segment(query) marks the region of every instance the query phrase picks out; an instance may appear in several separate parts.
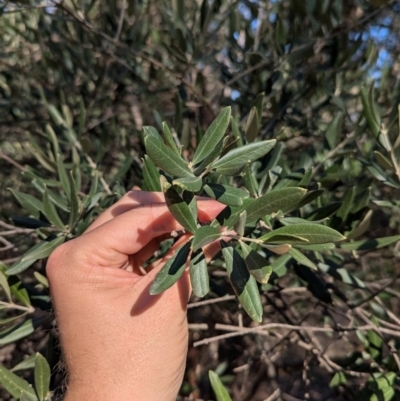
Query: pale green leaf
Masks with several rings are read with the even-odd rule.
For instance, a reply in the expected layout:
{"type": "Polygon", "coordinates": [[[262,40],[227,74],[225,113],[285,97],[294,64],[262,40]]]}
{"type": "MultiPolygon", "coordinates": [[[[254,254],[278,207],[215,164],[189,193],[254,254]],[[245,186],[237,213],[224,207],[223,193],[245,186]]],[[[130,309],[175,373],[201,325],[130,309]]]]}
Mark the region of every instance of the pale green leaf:
{"type": "Polygon", "coordinates": [[[26,337],[34,332],[34,327],[32,319],[28,319],[25,322],[17,324],[0,332],[0,347],[8,344],[13,343],[21,339],[26,337]]]}
{"type": "Polygon", "coordinates": [[[54,204],[50,198],[47,188],[45,188],[43,195],[43,202],[44,208],[43,213],[50,222],[56,227],[62,230],[66,229],[56,209],[54,204]]]}
{"type": "Polygon", "coordinates": [[[400,235],[395,235],[397,236],[392,236],[380,238],[360,240],[359,241],[347,242],[339,245],[340,248],[349,251],[353,251],[360,250],[358,251],[366,250],[379,249],[387,246],[400,240],[400,235]]]}
{"type": "Polygon", "coordinates": [[[204,253],[200,249],[191,256],[190,269],[190,278],[192,286],[193,292],[197,297],[203,297],[208,294],[209,290],[209,277],[208,273],[207,262],[204,253]]]}
{"type": "Polygon", "coordinates": [[[301,252],[296,249],[292,248],[291,248],[288,253],[300,264],[308,267],[312,269],[317,270],[318,269],[316,265],[308,258],[301,252]]]}
{"type": "Polygon", "coordinates": [[[199,192],[202,186],[202,180],[200,177],[196,177],[192,176],[194,177],[185,177],[173,180],[173,185],[176,185],[180,187],[185,190],[192,192],[199,192]]]}
{"type": "Polygon", "coordinates": [[[37,401],[38,399],[32,386],[26,381],[7,369],[3,366],[0,366],[0,382],[3,386],[5,390],[9,392],[12,396],[16,398],[20,398],[23,392],[29,401],[37,401]]]}
{"type": "Polygon", "coordinates": [[[194,235],[192,242],[192,248],[194,252],[195,252],[204,246],[220,238],[221,234],[220,230],[218,228],[210,226],[202,226],[197,229],[194,235]]]}
{"type": "Polygon", "coordinates": [[[249,272],[256,280],[258,282],[262,284],[267,284],[271,274],[272,274],[272,268],[266,259],[244,242],[241,242],[240,244],[243,251],[243,255],[247,268],[249,272]]]}
{"type": "Polygon", "coordinates": [[[218,375],[218,374],[211,370],[210,370],[208,374],[209,374],[209,378],[211,383],[211,385],[215,394],[217,401],[232,401],[232,400],[228,392],[222,383],[218,375]]]}
{"type": "Polygon", "coordinates": [[[249,198],[249,194],[244,190],[227,185],[217,184],[211,184],[211,183],[204,186],[204,190],[211,198],[215,199],[224,204],[231,206],[241,206],[243,203],[243,199],[249,198]]]}
{"type": "Polygon", "coordinates": [[[9,301],[11,300],[11,294],[10,287],[8,283],[7,278],[4,273],[0,270],[0,287],[2,287],[6,296],[9,301]]]}
{"type": "Polygon", "coordinates": [[[21,205],[21,206],[32,214],[32,215],[37,216],[39,212],[43,212],[44,211],[44,207],[43,203],[39,200],[28,194],[25,194],[10,188],[9,189],[17,200],[21,205]]]}
{"type": "Polygon", "coordinates": [[[160,175],[158,170],[151,159],[145,154],[143,161],[143,178],[146,191],[153,191],[157,192],[162,191],[160,180],[160,175]]]}
{"type": "Polygon", "coordinates": [[[36,353],[35,362],[34,378],[35,380],[35,389],[40,401],[44,401],[46,398],[50,390],[50,378],[51,374],[50,367],[47,361],[40,353],[36,353]]]}
{"type": "Polygon", "coordinates": [[[163,123],[162,121],[162,126],[164,135],[164,139],[167,146],[168,146],[176,153],[177,157],[181,157],[180,154],[180,152],[173,137],[172,133],[167,123],[164,121],[163,123]]]}

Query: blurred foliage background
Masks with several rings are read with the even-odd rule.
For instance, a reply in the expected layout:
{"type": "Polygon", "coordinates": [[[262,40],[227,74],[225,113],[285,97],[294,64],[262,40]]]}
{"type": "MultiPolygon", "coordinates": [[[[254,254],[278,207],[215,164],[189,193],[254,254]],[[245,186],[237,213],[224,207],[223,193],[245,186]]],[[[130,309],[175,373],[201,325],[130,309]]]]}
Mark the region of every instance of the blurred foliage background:
{"type": "Polygon", "coordinates": [[[282,187],[301,180],[307,172],[310,176],[308,189],[325,191],[301,212],[313,220],[329,217],[328,224],[348,236],[348,242],[327,256],[312,255],[320,270],[316,274],[289,259],[281,260],[270,283],[263,290],[265,331],[244,330],[255,326],[238,307],[220,270],[213,273],[212,290],[204,303],[194,302],[190,307],[191,341],[186,374],[179,399],[196,400],[213,398],[206,372],[213,368],[229,388],[233,400],[400,400],[398,376],[400,370],[399,249],[399,190],[400,186],[398,105],[400,101],[400,2],[381,0],[195,0],[118,0],[107,2],[88,0],[0,2],[0,205],[0,247],[2,299],[0,306],[1,383],[19,376],[34,384],[34,371],[51,369],[51,383],[36,383],[36,391],[0,390],[0,399],[46,399],[48,386],[56,398],[62,394],[63,374],[45,275],[45,251],[25,260],[20,258],[41,240],[53,240],[55,215],[41,216],[32,199],[20,193],[48,199],[55,207],[67,239],[80,234],[98,214],[135,185],[142,186],[142,159],[145,154],[140,135],[143,124],[160,128],[165,119],[183,144],[185,155],[190,156],[201,134],[223,107],[229,105],[241,131],[255,131],[260,139],[277,139],[280,144],[272,172],[282,187]],[[61,165],[74,173],[70,179],[83,206],[73,223],[64,229],[72,210],[61,165]],[[262,113],[252,119],[253,105],[262,113]],[[233,337],[214,338],[228,331],[233,337]],[[304,330],[302,324],[316,329],[304,330]],[[38,223],[48,220],[54,225],[38,223]]]}

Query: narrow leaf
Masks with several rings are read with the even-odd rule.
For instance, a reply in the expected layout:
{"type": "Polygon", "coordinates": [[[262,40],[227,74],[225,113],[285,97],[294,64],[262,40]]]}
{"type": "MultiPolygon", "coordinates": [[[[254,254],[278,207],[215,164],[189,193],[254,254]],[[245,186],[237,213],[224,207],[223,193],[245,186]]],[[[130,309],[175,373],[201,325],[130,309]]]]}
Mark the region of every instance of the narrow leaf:
{"type": "Polygon", "coordinates": [[[157,192],[162,191],[162,189],[160,181],[160,175],[156,167],[151,159],[146,155],[145,154],[143,161],[143,171],[142,169],[145,187],[147,191],[153,191],[157,192]]]}
{"type": "Polygon", "coordinates": [[[364,115],[367,121],[369,127],[373,133],[374,137],[378,137],[380,130],[380,123],[381,123],[379,114],[376,108],[373,95],[374,91],[374,83],[372,83],[369,88],[362,87],[360,91],[363,108],[364,115]]]}
{"type": "Polygon", "coordinates": [[[206,158],[210,154],[214,148],[223,137],[225,133],[230,121],[231,111],[231,107],[224,107],[206,131],[195,152],[193,157],[192,164],[196,164],[200,162],[206,158]]]}
{"type": "Polygon", "coordinates": [[[187,241],[187,243],[181,246],[176,250],[174,254],[165,264],[162,268],[157,274],[153,282],[150,287],[149,291],[151,295],[156,295],[161,293],[169,288],[179,280],[183,273],[186,266],[187,259],[190,251],[190,247],[191,243],[187,241]]]}
{"type": "Polygon", "coordinates": [[[47,219],[56,227],[62,230],[66,229],[65,228],[65,227],[54,205],[54,204],[50,198],[49,195],[47,188],[45,188],[45,190],[43,194],[43,204],[44,208],[43,212],[47,219]]]}
{"type": "Polygon", "coordinates": [[[31,385],[26,381],[13,373],[7,369],[3,366],[0,366],[0,383],[3,385],[4,389],[8,391],[12,396],[16,398],[20,398],[23,392],[27,396],[30,401],[38,401],[37,397],[31,385]]]}
{"type": "Polygon", "coordinates": [[[8,283],[7,278],[4,273],[0,270],[0,288],[1,286],[9,302],[10,300],[11,302],[11,296],[10,287],[8,283]]]}
{"type": "Polygon", "coordinates": [[[270,276],[272,272],[272,268],[269,264],[267,260],[245,243],[241,241],[240,244],[243,251],[243,254],[246,265],[249,272],[256,280],[258,282],[262,284],[267,284],[270,276]]]}
{"type": "Polygon", "coordinates": [[[159,139],[152,135],[147,135],[144,140],[145,145],[147,153],[154,163],[159,167],[168,173],[175,176],[180,177],[190,177],[194,175],[189,168],[187,164],[182,158],[177,156],[174,151],[173,151],[165,145],[161,139],[159,139]]]}
{"type": "Polygon", "coordinates": [[[305,189],[297,187],[285,188],[270,192],[256,199],[246,208],[247,216],[247,220],[250,222],[258,219],[269,214],[276,213],[280,210],[284,213],[293,208],[303,197],[306,192],[305,189]]]}
{"type": "Polygon", "coordinates": [[[235,175],[242,170],[247,163],[251,162],[260,158],[269,152],[276,144],[276,139],[263,141],[251,143],[238,148],[232,150],[211,165],[212,168],[217,172],[226,175],[235,175]]]}
{"type": "Polygon", "coordinates": [[[195,233],[197,229],[197,223],[193,217],[191,210],[187,204],[180,196],[172,186],[167,187],[170,184],[166,184],[165,198],[167,206],[171,213],[178,222],[188,231],[192,233],[195,233]]]}
{"type": "Polygon", "coordinates": [[[256,178],[255,177],[251,168],[251,163],[247,163],[244,168],[242,173],[241,173],[244,184],[246,188],[250,193],[252,196],[257,195],[257,191],[258,187],[256,178]]]}
{"type": "Polygon", "coordinates": [[[180,156],[180,152],[173,138],[173,137],[172,133],[167,123],[164,121],[163,123],[162,121],[162,126],[163,130],[165,143],[175,152],[178,157],[182,157],[180,156]]]}
{"type": "Polygon", "coordinates": [[[222,383],[218,375],[218,374],[211,370],[210,370],[208,374],[209,374],[209,379],[217,400],[218,401],[232,401],[232,400],[228,392],[222,383]]]}
{"type": "Polygon", "coordinates": [[[228,245],[225,241],[221,241],[222,252],[225,262],[227,271],[234,291],[244,309],[252,319],[261,323],[263,310],[256,280],[250,275],[244,260],[236,250],[234,250],[232,246],[228,245]]]}
{"type": "Polygon", "coordinates": [[[21,339],[26,337],[34,332],[34,327],[32,319],[29,319],[24,322],[17,324],[0,332],[0,347],[8,344],[13,343],[21,339]]]}
{"type": "Polygon", "coordinates": [[[35,389],[40,401],[44,401],[49,393],[50,387],[50,375],[51,377],[50,367],[46,359],[39,353],[37,353],[35,359],[35,368],[34,372],[35,384],[35,389]]]}
{"type": "Polygon", "coordinates": [[[195,166],[194,171],[195,174],[198,174],[202,172],[207,167],[218,157],[221,155],[229,138],[230,137],[226,137],[221,140],[221,141],[217,143],[213,149],[203,161],[195,166]]]}
{"type": "MultiPolygon", "coordinates": [[[[265,240],[266,244],[264,244],[260,245],[269,249],[271,244],[286,244],[293,245],[308,243],[309,241],[305,238],[298,235],[286,234],[282,234],[272,235],[272,231],[270,236],[265,240]]],[[[262,240],[262,237],[260,237],[260,240],[262,240]]]]}
{"type": "Polygon", "coordinates": [[[35,359],[36,355],[34,354],[22,361],[16,365],[11,369],[13,372],[20,371],[20,370],[33,369],[35,366],[35,359]]]}
{"type": "Polygon", "coordinates": [[[61,156],[59,153],[56,155],[57,163],[57,169],[59,178],[64,191],[68,199],[70,199],[70,188],[69,181],[66,169],[61,156]]]}
{"type": "Polygon", "coordinates": [[[70,171],[68,176],[70,189],[70,205],[69,226],[69,230],[73,230],[73,229],[76,225],[78,222],[80,216],[81,208],[81,203],[77,190],[75,181],[73,175],[72,171],[70,171]]]}
{"type": "Polygon", "coordinates": [[[334,116],[332,120],[327,127],[325,136],[329,145],[329,149],[334,149],[337,145],[339,140],[342,128],[343,120],[343,112],[341,111],[334,116]]]}
{"type": "Polygon", "coordinates": [[[245,227],[247,217],[247,213],[244,209],[244,211],[240,213],[239,218],[235,224],[234,225],[234,230],[238,235],[242,237],[244,235],[245,227]]]}
{"type": "Polygon", "coordinates": [[[209,278],[206,258],[201,249],[196,252],[192,254],[190,265],[190,276],[193,292],[197,297],[203,297],[208,294],[209,290],[209,278]]]}
{"type": "Polygon", "coordinates": [[[208,184],[204,186],[205,192],[212,198],[217,200],[222,203],[231,206],[241,206],[243,203],[243,199],[249,198],[249,193],[241,189],[226,185],[218,184],[208,184]]]}
{"type": "Polygon", "coordinates": [[[252,107],[249,114],[246,124],[245,135],[248,142],[249,143],[253,142],[257,137],[258,136],[259,128],[259,119],[258,112],[256,107],[252,107]]]}
{"type": "Polygon", "coordinates": [[[310,244],[320,244],[324,243],[341,241],[345,239],[345,237],[335,230],[329,227],[321,225],[315,224],[299,224],[297,225],[285,226],[277,229],[259,238],[263,241],[268,241],[271,237],[279,235],[292,235],[299,236],[309,241],[310,244]]]}
{"type": "Polygon", "coordinates": [[[60,236],[49,242],[47,241],[42,241],[39,245],[41,246],[39,246],[33,250],[33,248],[30,249],[21,259],[22,262],[32,260],[36,260],[45,258],[49,256],[54,249],[65,242],[66,237],[64,236],[60,236]]]}
{"type": "Polygon", "coordinates": [[[365,250],[379,249],[385,247],[394,243],[400,240],[400,234],[395,236],[384,237],[382,238],[368,239],[345,243],[339,245],[340,248],[348,251],[365,250]]]}
{"type": "Polygon", "coordinates": [[[185,177],[177,179],[176,179],[172,182],[173,184],[178,186],[185,190],[192,192],[199,192],[202,186],[202,180],[200,177],[196,177],[192,176],[194,177],[185,177]]]}
{"type": "Polygon", "coordinates": [[[314,270],[317,270],[317,266],[301,252],[294,248],[291,248],[288,253],[300,264],[308,267],[314,270]]]}
{"type": "Polygon", "coordinates": [[[28,194],[25,194],[10,188],[9,189],[20,204],[25,209],[35,216],[38,216],[39,212],[43,212],[44,208],[43,203],[39,200],[28,194]]]}
{"type": "Polygon", "coordinates": [[[384,169],[390,171],[395,171],[394,167],[391,161],[387,158],[380,152],[378,151],[374,151],[374,156],[379,165],[384,169]]]}
{"type": "Polygon", "coordinates": [[[369,210],[362,220],[351,232],[347,237],[349,240],[357,238],[364,234],[369,228],[370,227],[371,219],[373,214],[373,210],[369,210]]]}
{"type": "Polygon", "coordinates": [[[220,238],[221,234],[220,230],[218,228],[210,226],[202,226],[197,229],[194,236],[192,243],[192,248],[194,252],[195,252],[204,246],[220,238]]]}

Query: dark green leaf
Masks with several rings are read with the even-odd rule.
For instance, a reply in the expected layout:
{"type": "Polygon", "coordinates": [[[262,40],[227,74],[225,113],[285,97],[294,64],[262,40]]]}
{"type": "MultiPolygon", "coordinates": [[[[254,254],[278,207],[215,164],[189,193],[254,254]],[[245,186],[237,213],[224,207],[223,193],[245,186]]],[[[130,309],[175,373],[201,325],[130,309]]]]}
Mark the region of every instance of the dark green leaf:
{"type": "Polygon", "coordinates": [[[211,385],[215,394],[217,401],[232,401],[231,397],[230,397],[228,392],[222,383],[218,375],[218,374],[211,370],[210,370],[208,374],[209,374],[209,378],[211,383],[211,385]]]}
{"type": "Polygon", "coordinates": [[[341,207],[342,203],[340,202],[335,202],[326,206],[316,209],[307,216],[308,221],[309,220],[316,221],[322,220],[331,216],[332,215],[341,207]]]}
{"type": "Polygon", "coordinates": [[[310,244],[320,244],[324,243],[341,241],[345,239],[345,237],[335,230],[329,227],[317,224],[299,224],[297,225],[285,226],[277,229],[262,236],[260,240],[268,242],[271,237],[279,235],[292,235],[299,236],[308,240],[310,244]]]}
{"type": "Polygon", "coordinates": [[[343,197],[343,203],[339,210],[337,211],[336,216],[340,218],[342,222],[346,221],[348,215],[353,205],[354,201],[355,192],[355,188],[354,186],[348,189],[347,189],[343,197]]]}
{"type": "Polygon", "coordinates": [[[301,252],[296,249],[292,248],[293,249],[290,249],[288,253],[300,264],[308,267],[312,269],[317,270],[317,266],[301,252]]]}
{"type": "Polygon", "coordinates": [[[250,317],[257,322],[261,322],[263,310],[259,292],[256,280],[250,275],[244,260],[236,250],[225,242],[221,240],[221,247],[227,271],[234,291],[243,307],[250,317]]]}
{"type": "Polygon", "coordinates": [[[393,165],[391,161],[387,158],[380,152],[378,151],[374,151],[374,155],[376,160],[380,166],[384,169],[389,171],[393,171],[395,170],[393,165]]]}
{"type": "Polygon", "coordinates": [[[232,133],[236,141],[237,141],[238,147],[243,146],[243,140],[242,135],[239,129],[238,124],[236,120],[232,115],[231,118],[231,123],[232,133]]]}
{"type": "Polygon", "coordinates": [[[191,243],[187,241],[187,243],[181,246],[176,250],[174,254],[165,264],[162,268],[157,274],[153,282],[150,287],[149,291],[151,295],[156,295],[161,293],[169,288],[179,280],[183,273],[185,269],[187,260],[190,250],[191,243]]]}
{"type": "Polygon", "coordinates": [[[162,121],[162,126],[163,130],[165,143],[175,152],[178,157],[182,157],[180,156],[180,152],[176,144],[171,131],[167,123],[164,121],[163,123],[162,121]]]}
{"type": "Polygon", "coordinates": [[[197,222],[198,217],[198,212],[197,201],[196,197],[192,192],[184,191],[183,191],[182,195],[182,199],[185,201],[188,206],[192,216],[193,220],[197,222]]]}
{"type": "Polygon", "coordinates": [[[306,193],[299,203],[296,206],[296,208],[300,208],[308,204],[323,194],[324,190],[314,190],[306,193]]]}
{"type": "Polygon", "coordinates": [[[176,220],[188,231],[192,233],[195,233],[197,229],[197,223],[193,216],[191,211],[188,205],[181,197],[173,187],[168,184],[166,184],[165,198],[168,208],[176,220]]]}
{"type": "Polygon", "coordinates": [[[43,203],[39,200],[28,194],[25,194],[10,188],[9,189],[20,204],[25,209],[35,216],[38,216],[39,212],[43,212],[44,211],[44,207],[43,203]]]}
{"type": "Polygon", "coordinates": [[[244,167],[248,163],[256,160],[260,158],[266,154],[275,146],[276,140],[273,139],[264,141],[251,143],[238,148],[232,150],[211,165],[212,168],[217,172],[226,175],[237,175],[244,167]]]}
{"type": "Polygon", "coordinates": [[[256,199],[246,207],[247,219],[250,222],[258,219],[269,214],[276,213],[280,210],[284,213],[293,208],[303,197],[306,192],[304,188],[294,187],[292,188],[286,188],[270,192],[256,199]]]}
{"type": "Polygon", "coordinates": [[[371,219],[373,214],[373,210],[369,210],[360,223],[353,229],[349,235],[347,235],[347,239],[350,240],[357,238],[364,234],[369,228],[370,227],[371,219]]]}
{"type": "Polygon", "coordinates": [[[81,210],[81,202],[79,197],[78,194],[75,182],[72,171],[71,170],[68,177],[69,179],[69,184],[71,192],[69,197],[70,199],[70,204],[69,227],[70,232],[76,225],[80,216],[81,210]]]}
{"type": "Polygon", "coordinates": [[[157,138],[152,135],[147,135],[144,140],[145,145],[147,153],[152,160],[155,164],[166,172],[172,175],[179,177],[190,177],[194,175],[189,168],[187,164],[182,158],[177,156],[176,153],[166,146],[162,140],[157,138]]]}
{"type": "Polygon", "coordinates": [[[220,141],[224,137],[225,133],[230,121],[231,111],[231,107],[224,107],[218,115],[216,119],[214,120],[206,131],[202,139],[198,145],[193,157],[192,164],[196,164],[200,162],[206,158],[220,141]]]}
{"type": "Polygon", "coordinates": [[[253,142],[257,137],[258,136],[259,128],[259,119],[258,112],[256,107],[252,107],[249,114],[246,124],[245,135],[248,142],[249,143],[253,142]]]}
{"type": "Polygon", "coordinates": [[[345,376],[344,372],[340,371],[338,373],[337,371],[329,383],[329,387],[334,388],[343,384],[346,384],[347,382],[346,376],[345,376]]]}
{"type": "Polygon", "coordinates": [[[37,401],[38,399],[33,388],[28,382],[14,374],[3,366],[0,366],[0,382],[3,386],[5,390],[9,392],[12,396],[16,398],[20,398],[23,392],[25,395],[31,401],[37,401]]]}
{"type": "Polygon", "coordinates": [[[17,324],[0,332],[0,347],[8,344],[13,343],[21,339],[26,337],[34,332],[34,327],[32,319],[29,319],[24,322],[17,324]]]}
{"type": "Polygon", "coordinates": [[[298,187],[304,176],[304,169],[301,169],[297,171],[294,171],[284,177],[275,185],[274,190],[291,187],[298,187]]]}
{"type": "Polygon", "coordinates": [[[145,187],[147,191],[153,191],[157,192],[162,191],[162,189],[160,181],[160,175],[156,167],[151,159],[146,155],[145,154],[143,161],[143,171],[142,169],[145,187]]]}
{"type": "MultiPolygon", "coordinates": [[[[280,234],[272,235],[276,230],[272,232],[271,232],[269,237],[264,242],[268,244],[291,244],[289,245],[301,243],[299,244],[305,244],[309,242],[307,239],[298,235],[280,234]]],[[[263,236],[259,239],[262,240],[263,236]]],[[[267,244],[266,247],[268,248],[267,244]]]]}
{"type": "Polygon", "coordinates": [[[36,353],[35,362],[34,379],[35,377],[35,389],[40,401],[44,401],[49,393],[50,387],[50,378],[51,374],[50,367],[47,361],[40,353],[36,353]]]}
{"type": "Polygon", "coordinates": [[[231,206],[241,206],[243,203],[243,199],[249,198],[249,194],[244,190],[227,185],[217,184],[208,184],[204,186],[205,192],[212,198],[217,200],[222,203],[231,206]]]}
{"type": "Polygon", "coordinates": [[[217,143],[213,149],[205,159],[195,167],[194,171],[195,175],[200,173],[208,166],[219,156],[221,155],[226,144],[229,139],[229,137],[225,137],[218,144],[217,143]]]}
{"type": "Polygon", "coordinates": [[[66,229],[52,201],[49,196],[47,188],[46,187],[43,196],[43,204],[44,208],[43,213],[50,222],[56,227],[62,230],[66,229]]]}
{"type": "Polygon", "coordinates": [[[199,192],[202,186],[202,179],[199,177],[184,177],[182,178],[176,179],[172,182],[173,184],[178,186],[185,190],[192,192],[199,192]]]}
{"type": "Polygon", "coordinates": [[[384,237],[382,238],[368,239],[357,241],[345,243],[339,245],[340,248],[348,251],[365,250],[379,249],[387,246],[400,240],[400,234],[395,236],[384,237]]]}
{"type": "Polygon", "coordinates": [[[251,168],[251,163],[247,163],[244,168],[242,174],[243,181],[246,188],[253,196],[257,195],[258,185],[257,186],[257,181],[251,168]]]}
{"type": "Polygon", "coordinates": [[[190,265],[190,276],[193,292],[197,297],[203,297],[208,294],[209,290],[209,278],[206,258],[202,250],[199,250],[192,255],[190,265]]]}
{"type": "Polygon", "coordinates": [[[258,282],[262,284],[267,284],[269,280],[270,276],[272,272],[272,268],[269,264],[267,260],[254,250],[248,245],[242,241],[240,243],[243,253],[244,258],[247,268],[249,272],[256,280],[258,282]]]}
{"type": "Polygon", "coordinates": [[[322,263],[318,263],[318,268],[323,272],[330,275],[336,279],[341,281],[356,288],[366,288],[366,286],[363,281],[362,281],[346,269],[332,263],[328,260],[328,264],[322,263]]]}
{"type": "Polygon", "coordinates": [[[195,252],[204,246],[220,238],[221,234],[220,230],[218,228],[210,226],[202,226],[197,229],[195,233],[194,237],[192,241],[192,248],[194,252],[195,252]]]}

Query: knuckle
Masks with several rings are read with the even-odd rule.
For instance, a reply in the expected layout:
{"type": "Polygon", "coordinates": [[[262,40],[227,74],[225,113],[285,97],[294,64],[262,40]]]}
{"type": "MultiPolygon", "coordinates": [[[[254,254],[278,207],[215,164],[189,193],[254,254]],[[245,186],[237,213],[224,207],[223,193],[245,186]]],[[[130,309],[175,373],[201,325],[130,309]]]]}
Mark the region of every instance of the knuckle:
{"type": "Polygon", "coordinates": [[[69,241],[57,247],[51,254],[48,259],[46,266],[46,274],[50,281],[54,280],[57,276],[65,262],[66,258],[68,258],[67,254],[69,253],[70,245],[69,241]]]}

